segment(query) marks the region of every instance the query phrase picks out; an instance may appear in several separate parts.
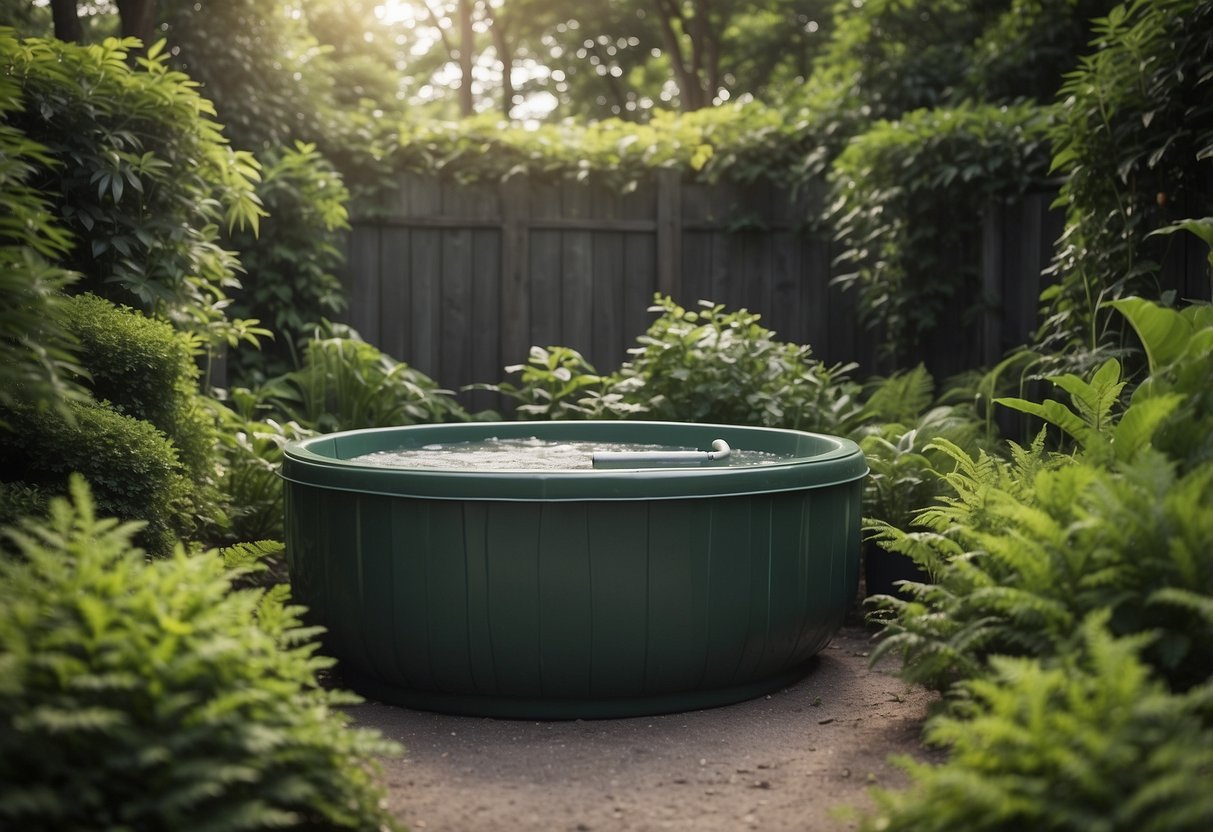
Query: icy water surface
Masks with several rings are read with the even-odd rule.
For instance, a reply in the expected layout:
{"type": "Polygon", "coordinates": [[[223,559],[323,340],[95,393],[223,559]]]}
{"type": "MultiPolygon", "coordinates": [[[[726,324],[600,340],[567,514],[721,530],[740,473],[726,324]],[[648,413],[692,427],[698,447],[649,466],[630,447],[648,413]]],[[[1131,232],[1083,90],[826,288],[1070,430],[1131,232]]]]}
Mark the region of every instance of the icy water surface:
{"type": "MultiPolygon", "coordinates": [[[[674,452],[705,451],[709,448],[633,443],[546,440],[535,437],[519,438],[492,438],[479,441],[433,444],[416,448],[377,452],[353,458],[349,461],[385,467],[461,470],[585,470],[593,469],[592,455],[601,452],[674,452]]],[[[733,448],[727,460],[710,464],[711,467],[741,467],[784,461],[789,457],[758,451],[733,448]]],[[[654,463],[635,467],[697,467],[684,464],[665,465],[654,463]]]]}

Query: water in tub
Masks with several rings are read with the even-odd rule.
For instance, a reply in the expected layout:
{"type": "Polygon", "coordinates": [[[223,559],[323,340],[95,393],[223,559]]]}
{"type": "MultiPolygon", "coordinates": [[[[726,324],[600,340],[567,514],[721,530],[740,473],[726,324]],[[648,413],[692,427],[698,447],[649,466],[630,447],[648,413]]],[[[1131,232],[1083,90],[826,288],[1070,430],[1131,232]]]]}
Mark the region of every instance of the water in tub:
{"type": "Polygon", "coordinates": [[[460,470],[575,470],[599,467],[634,467],[751,466],[786,461],[789,457],[760,451],[734,448],[723,454],[693,447],[634,443],[547,440],[536,437],[514,438],[491,437],[484,440],[423,445],[419,447],[377,452],[353,458],[349,461],[385,467],[460,470]]]}

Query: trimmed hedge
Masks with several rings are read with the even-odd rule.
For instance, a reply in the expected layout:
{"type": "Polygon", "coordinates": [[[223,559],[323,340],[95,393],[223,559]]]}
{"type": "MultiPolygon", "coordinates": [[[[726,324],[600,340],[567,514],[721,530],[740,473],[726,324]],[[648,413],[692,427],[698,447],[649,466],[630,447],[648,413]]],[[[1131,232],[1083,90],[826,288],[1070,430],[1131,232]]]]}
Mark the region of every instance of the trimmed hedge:
{"type": "Polygon", "coordinates": [[[95,295],[83,295],[71,299],[63,309],[65,326],[80,344],[80,360],[91,377],[90,387],[96,400],[108,402],[118,412],[152,423],[174,443],[184,466],[195,483],[204,483],[213,477],[215,430],[212,419],[198,401],[197,390],[198,369],[192,356],[190,340],[163,321],[148,318],[139,311],[117,306],[95,295]]]}
{"type": "Polygon", "coordinates": [[[191,485],[182,472],[177,452],[171,442],[152,424],[96,404],[76,404],[69,407],[66,415],[55,411],[41,411],[33,407],[17,407],[5,410],[0,416],[13,427],[13,436],[0,443],[0,469],[9,484],[18,483],[49,493],[64,493],[70,474],[81,472],[93,487],[99,510],[125,520],[142,520],[147,524],[139,534],[140,544],[155,555],[167,555],[178,540],[193,531],[195,518],[189,510],[191,485]]]}

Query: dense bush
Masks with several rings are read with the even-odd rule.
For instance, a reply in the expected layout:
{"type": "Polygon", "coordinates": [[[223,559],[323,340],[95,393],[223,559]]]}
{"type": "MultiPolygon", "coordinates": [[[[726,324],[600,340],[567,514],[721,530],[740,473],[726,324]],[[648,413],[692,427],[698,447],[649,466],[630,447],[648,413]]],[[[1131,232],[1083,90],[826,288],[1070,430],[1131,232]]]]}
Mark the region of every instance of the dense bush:
{"type": "Polygon", "coordinates": [[[250,829],[384,829],[396,826],[379,804],[380,794],[372,779],[373,755],[395,750],[375,733],[352,728],[336,707],[353,699],[317,686],[315,674],[330,663],[314,655],[316,631],[299,626],[299,608],[285,605],[286,591],[234,590],[214,552],[150,562],[130,542],[136,526],[96,517],[85,486],[78,478],[72,486],[74,501],[56,500],[49,519],[8,530],[22,557],[0,560],[0,826],[31,831],[74,829],[250,829]]]}
{"type": "Polygon", "coordinates": [[[0,73],[21,87],[21,106],[6,113],[6,122],[15,132],[46,147],[45,155],[27,156],[24,163],[36,167],[23,181],[39,192],[74,240],[61,264],[82,274],[81,287],[173,320],[182,327],[208,331],[211,338],[232,341],[247,334],[247,327],[224,318],[225,293],[235,283],[236,259],[220,246],[219,224],[255,226],[262,212],[253,191],[258,168],[250,155],[230,149],[212,115],[212,108],[185,75],[168,69],[158,47],[149,48],[146,56],[131,61],[131,41],[112,41],[85,47],[49,40],[17,41],[8,30],[0,32],[0,73]]]}
{"type": "Polygon", "coordinates": [[[424,122],[402,124],[397,146],[388,159],[395,169],[447,175],[461,182],[495,181],[524,173],[538,179],[563,178],[604,182],[629,190],[656,169],[679,170],[689,178],[705,181],[753,182],[765,178],[790,183],[789,174],[814,141],[804,114],[792,117],[778,108],[752,102],[677,114],[658,111],[647,125],[612,118],[589,123],[567,122],[528,129],[487,116],[466,119],[456,124],[424,122]]]}
{"type": "Polygon", "coordinates": [[[262,400],[261,409],[279,421],[293,421],[310,430],[328,432],[358,428],[465,420],[468,416],[449,391],[440,389],[434,381],[419,371],[381,352],[347,327],[329,325],[327,333],[320,332],[305,345],[302,368],[267,382],[258,392],[262,400]]]}
{"type": "Polygon", "coordinates": [[[997,17],[1003,2],[987,0],[939,0],[927,4],[903,0],[866,0],[835,9],[833,34],[824,52],[818,57],[809,83],[812,93],[823,96],[817,104],[835,103],[830,109],[862,109],[865,116],[875,119],[894,119],[908,111],[951,103],[950,97],[963,83],[969,64],[968,48],[997,17]]]}
{"type": "Polygon", "coordinates": [[[283,483],[278,475],[284,447],[288,441],[304,438],[313,433],[294,422],[279,423],[272,418],[260,416],[257,395],[245,388],[234,388],[226,392],[226,402],[213,401],[213,410],[219,425],[220,489],[224,496],[227,521],[227,538],[233,542],[266,539],[281,539],[283,535],[284,509],[283,483]]]}
{"type": "Polygon", "coordinates": [[[1073,650],[1076,627],[1089,613],[1107,609],[1113,634],[1151,633],[1143,654],[1160,676],[1179,689],[1200,683],[1213,674],[1213,513],[1213,463],[1206,458],[1209,440],[1198,433],[1210,416],[1200,401],[1213,374],[1213,313],[1199,307],[1186,314],[1138,301],[1122,306],[1151,354],[1154,376],[1136,389],[1128,407],[1118,414],[1123,382],[1117,361],[1110,360],[1087,381],[1068,374],[1051,379],[1074,403],[1003,400],[1057,426],[1077,449],[1072,453],[1045,453],[1042,434],[1029,450],[1016,447],[1009,463],[983,453],[974,457],[944,442],[937,443],[959,466],[946,478],[952,494],[919,516],[919,532],[883,527],[884,545],[909,556],[929,571],[935,583],[916,586],[911,600],[884,599],[883,604],[892,613],[880,651],[898,650],[905,658],[908,677],[942,689],[987,672],[989,657],[996,654],[1048,658],[1073,650]]]}
{"type": "Polygon", "coordinates": [[[864,481],[864,516],[866,521],[905,527],[918,511],[946,492],[945,474],[954,467],[951,458],[934,444],[943,439],[972,453],[988,444],[989,438],[984,425],[971,405],[935,401],[933,381],[923,366],[878,381],[865,399],[861,424],[852,432],[868,462],[870,470],[864,481]]]}
{"type": "Polygon", "coordinates": [[[6,482],[33,487],[48,494],[64,494],[70,474],[82,473],[93,489],[102,512],[125,520],[141,520],[147,524],[138,535],[142,546],[157,555],[168,555],[176,541],[194,531],[197,518],[192,510],[192,484],[184,475],[174,445],[151,424],[98,404],[73,404],[65,414],[43,412],[29,405],[8,409],[2,416],[12,427],[12,434],[0,443],[0,470],[6,482]]]}
{"type": "Polygon", "coordinates": [[[296,140],[313,141],[321,134],[331,106],[332,82],[323,49],[309,31],[300,11],[281,4],[266,5],[258,0],[227,0],[222,3],[169,3],[165,17],[173,48],[173,63],[205,88],[219,108],[219,117],[238,147],[258,152],[266,148],[290,146],[296,140]]]}
{"type": "MultiPolygon", "coordinates": [[[[1146,381],[1133,392],[1133,401],[1164,400],[1178,396],[1178,405],[1163,421],[1154,439],[1155,445],[1185,470],[1213,461],[1213,306],[1195,305],[1179,310],[1169,309],[1135,298],[1125,298],[1110,304],[1128,319],[1138,335],[1146,354],[1150,374],[1146,381]]],[[[1210,263],[1213,267],[1213,228],[1209,228],[1210,263]]]]}
{"type": "Polygon", "coordinates": [[[962,829],[977,832],[1091,830],[1110,832],[1200,832],[1213,826],[1213,793],[1206,786],[1213,762],[1213,699],[1207,686],[1183,695],[1170,694],[1136,655],[1145,637],[1115,641],[1104,630],[1106,615],[1085,619],[1075,651],[1053,665],[1030,659],[994,658],[989,677],[967,683],[961,715],[937,719],[928,727],[928,739],[951,749],[947,762],[936,766],[904,760],[913,782],[905,792],[876,792],[877,811],[860,827],[867,832],[949,832],[962,829]]]}
{"type": "Polygon", "coordinates": [[[340,282],[334,273],[345,264],[338,234],[348,227],[346,205],[349,195],[340,177],[313,146],[300,143],[294,147],[268,151],[262,156],[263,178],[256,191],[268,215],[262,222],[257,236],[248,231],[233,233],[231,243],[239,252],[246,273],[242,288],[234,292],[230,313],[238,317],[257,319],[274,333],[274,341],[263,343],[260,350],[238,350],[229,357],[229,383],[254,384],[297,367],[296,345],[307,337],[309,330],[324,318],[333,318],[347,305],[340,282]]]}
{"type": "MultiPolygon", "coordinates": [[[[28,139],[9,123],[10,116],[22,108],[20,89],[11,78],[0,75],[0,272],[0,407],[25,399],[50,405],[88,397],[76,381],[81,370],[73,355],[74,345],[69,334],[58,323],[58,309],[63,301],[62,292],[76,277],[52,264],[70,250],[70,237],[51,218],[47,199],[31,184],[39,170],[53,163],[45,147],[28,139]]],[[[0,40],[8,36],[0,28],[0,40]]]]}
{"type": "Polygon", "coordinates": [[[213,446],[216,438],[213,421],[201,403],[197,389],[199,371],[192,355],[190,339],[163,321],[148,318],[136,310],[118,307],[102,298],[87,294],[72,298],[62,309],[64,324],[78,341],[81,363],[90,375],[89,387],[95,399],[107,403],[119,412],[151,423],[173,442],[189,477],[201,491],[211,484],[214,474],[213,446]]]}
{"type": "Polygon", "coordinates": [[[1060,283],[1044,296],[1047,319],[1038,338],[1042,351],[1064,358],[1100,349],[1118,340],[1117,321],[1101,304],[1129,294],[1160,298],[1159,267],[1175,238],[1148,235],[1178,218],[1213,215],[1213,177],[1208,160],[1213,153],[1213,41],[1206,35],[1213,25],[1213,2],[1201,0],[1131,0],[1098,22],[1093,49],[1062,89],[1063,103],[1051,135],[1055,149],[1054,168],[1066,176],[1061,195],[1068,221],[1053,264],[1060,283]]]}
{"type": "Polygon", "coordinates": [[[836,161],[830,177],[833,194],[831,210],[837,240],[843,248],[840,258],[855,270],[835,278],[841,285],[858,288],[860,312],[869,326],[880,328],[882,356],[914,355],[927,335],[944,321],[971,325],[984,306],[979,285],[981,218],[989,203],[1018,197],[1043,175],[1047,163],[1046,112],[1027,105],[1014,107],[975,106],[916,111],[895,122],[880,122],[851,142],[836,161]]]}
{"type": "Polygon", "coordinates": [[[723,307],[703,300],[698,310],[686,310],[669,298],[659,296],[650,311],[661,313],[629,353],[633,356],[612,379],[608,392],[621,393],[625,402],[643,405],[647,417],[666,420],[780,427],[841,433],[859,413],[859,386],[847,378],[852,366],[828,366],[812,357],[811,347],[778,341],[772,332],[759,324],[759,316],[744,310],[725,312],[723,307]]]}
{"type": "Polygon", "coordinates": [[[957,94],[993,102],[1011,102],[1026,98],[1041,103],[1052,103],[1066,75],[1076,67],[1081,56],[1087,52],[1092,33],[1091,21],[1119,5],[1119,0],[1012,0],[999,4],[1005,8],[971,45],[964,81],[959,86],[957,94]]]}
{"type": "Polygon", "coordinates": [[[577,350],[561,346],[531,347],[526,364],[506,366],[506,373],[519,373],[518,383],[503,381],[497,384],[473,384],[469,389],[484,390],[502,394],[516,403],[515,417],[524,420],[605,419],[644,414],[650,409],[643,402],[624,402],[624,394],[610,389],[614,378],[598,374],[577,350]]]}
{"type": "Polygon", "coordinates": [[[43,490],[25,483],[0,481],[0,526],[11,525],[22,517],[38,515],[43,513],[51,497],[43,490]]]}
{"type": "Polygon", "coordinates": [[[845,433],[864,421],[860,386],[848,378],[852,365],[829,367],[812,357],[811,347],[776,340],[775,333],[759,325],[760,316],[745,310],[727,313],[722,305],[700,300],[699,310],[686,310],[668,297],[657,295],[649,311],[660,314],[629,352],[633,357],[612,375],[599,375],[577,351],[564,347],[532,348],[527,364],[507,367],[507,372],[519,372],[519,381],[474,387],[502,393],[515,400],[520,419],[604,419],[638,417],[662,420],[779,427],[845,433]]]}

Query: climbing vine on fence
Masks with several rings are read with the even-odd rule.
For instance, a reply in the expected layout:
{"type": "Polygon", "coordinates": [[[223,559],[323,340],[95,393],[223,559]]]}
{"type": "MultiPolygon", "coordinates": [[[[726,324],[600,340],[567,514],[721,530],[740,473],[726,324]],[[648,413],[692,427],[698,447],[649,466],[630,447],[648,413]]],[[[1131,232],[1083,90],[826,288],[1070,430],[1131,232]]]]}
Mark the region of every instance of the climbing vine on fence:
{"type": "Polygon", "coordinates": [[[965,285],[977,280],[981,211],[992,200],[1017,197],[1044,173],[1048,152],[1044,134],[1049,111],[1029,104],[1015,107],[976,106],[916,111],[895,122],[880,122],[852,142],[836,161],[830,178],[833,191],[832,217],[842,252],[839,258],[854,269],[837,277],[838,283],[858,289],[861,311],[869,325],[882,327],[885,337],[882,349],[889,355],[908,355],[917,349],[923,336],[946,316],[957,321],[970,309],[957,308],[965,285]]]}

